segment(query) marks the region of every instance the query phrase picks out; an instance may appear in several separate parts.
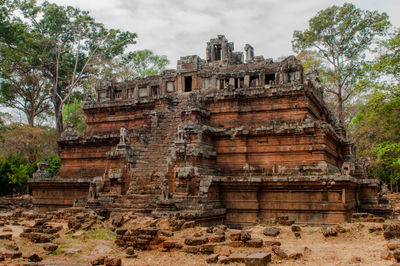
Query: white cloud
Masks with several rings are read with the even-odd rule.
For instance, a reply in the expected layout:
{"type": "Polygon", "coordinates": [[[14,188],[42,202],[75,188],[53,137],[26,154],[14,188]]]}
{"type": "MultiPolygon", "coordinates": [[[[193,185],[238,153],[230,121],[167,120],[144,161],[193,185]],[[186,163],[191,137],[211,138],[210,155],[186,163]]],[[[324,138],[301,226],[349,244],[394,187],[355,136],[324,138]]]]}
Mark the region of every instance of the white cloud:
{"type": "MultiPolygon", "coordinates": [[[[291,42],[293,30],[302,30],[307,26],[308,20],[314,16],[317,12],[334,4],[341,5],[346,1],[338,0],[304,0],[300,1],[290,0],[250,0],[246,1],[236,0],[187,0],[183,1],[175,0],[81,0],[49,0],[58,4],[75,6],[90,11],[91,15],[108,27],[131,31],[138,34],[137,44],[131,49],[150,49],[159,54],[167,55],[171,62],[170,67],[175,68],[177,59],[181,56],[197,54],[204,58],[206,42],[211,38],[215,38],[217,34],[224,34],[229,40],[235,42],[235,51],[242,51],[245,43],[250,43],[255,49],[256,54],[274,58],[284,55],[292,55],[291,42]]],[[[363,9],[384,11],[388,13],[392,22],[395,26],[400,26],[400,19],[397,15],[400,11],[400,2],[396,0],[354,0],[354,4],[363,9]]]]}

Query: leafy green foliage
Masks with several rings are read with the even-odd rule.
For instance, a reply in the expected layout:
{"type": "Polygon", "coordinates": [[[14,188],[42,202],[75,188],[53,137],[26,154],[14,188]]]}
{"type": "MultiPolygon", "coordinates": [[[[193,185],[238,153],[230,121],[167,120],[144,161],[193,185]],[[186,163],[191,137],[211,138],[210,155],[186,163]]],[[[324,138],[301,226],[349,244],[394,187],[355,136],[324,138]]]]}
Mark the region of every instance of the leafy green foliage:
{"type": "Polygon", "coordinates": [[[74,125],[74,129],[79,132],[83,132],[86,129],[87,125],[85,121],[85,115],[83,111],[83,102],[78,100],[77,98],[70,103],[64,106],[63,111],[63,120],[67,121],[67,120],[74,125]]]}
{"type": "Polygon", "coordinates": [[[36,166],[37,162],[45,160],[49,163],[49,171],[54,177],[61,166],[61,160],[59,156],[53,156],[46,158],[39,159],[32,163],[29,163],[25,160],[24,160],[20,154],[16,155],[7,157],[7,158],[0,159],[0,195],[10,195],[13,191],[17,191],[21,192],[25,190],[27,182],[32,175],[36,170],[36,166]]]}
{"type": "Polygon", "coordinates": [[[340,7],[335,5],[321,11],[309,21],[309,28],[303,31],[295,31],[293,35],[293,50],[299,52],[310,49],[317,52],[329,63],[332,68],[333,73],[332,88],[326,88],[326,91],[336,96],[337,100],[339,122],[344,122],[343,107],[344,103],[350,99],[354,92],[354,85],[361,75],[361,68],[364,62],[365,54],[369,49],[374,40],[377,35],[384,35],[390,25],[387,14],[374,11],[365,11],[357,8],[352,4],[346,3],[340,7]]]}
{"type": "Polygon", "coordinates": [[[150,50],[137,50],[139,51],[130,52],[126,54],[122,55],[117,64],[118,69],[116,74],[120,79],[125,80],[130,80],[137,77],[144,77],[158,74],[170,63],[166,56],[160,56],[155,54],[150,50]]]}
{"type": "Polygon", "coordinates": [[[50,81],[50,96],[53,103],[57,129],[60,134],[63,129],[62,110],[64,105],[68,100],[74,89],[80,88],[85,80],[96,74],[95,66],[103,64],[103,60],[109,60],[123,53],[127,45],[135,43],[136,34],[113,29],[106,29],[104,25],[95,21],[87,12],[68,6],[64,7],[44,1],[40,6],[34,1],[23,0],[5,1],[6,8],[0,15],[6,18],[1,22],[0,33],[0,46],[3,50],[2,54],[10,58],[9,62],[17,60],[29,69],[35,69],[45,79],[50,81]]]}
{"type": "Polygon", "coordinates": [[[46,159],[44,159],[48,162],[49,166],[48,171],[52,174],[50,175],[55,176],[60,168],[62,162],[60,157],[58,156],[51,156],[46,159]]]}
{"type": "Polygon", "coordinates": [[[372,175],[385,181],[390,179],[392,184],[400,181],[400,94],[392,94],[376,91],[371,99],[361,109],[350,125],[351,133],[357,145],[357,156],[371,157],[371,163],[372,175]]]}
{"type": "Polygon", "coordinates": [[[356,85],[361,89],[367,87],[369,87],[379,91],[384,91],[393,94],[400,93],[400,29],[396,29],[394,33],[392,33],[389,39],[379,42],[379,48],[375,50],[379,54],[376,59],[370,62],[364,66],[364,78],[356,85]]]}

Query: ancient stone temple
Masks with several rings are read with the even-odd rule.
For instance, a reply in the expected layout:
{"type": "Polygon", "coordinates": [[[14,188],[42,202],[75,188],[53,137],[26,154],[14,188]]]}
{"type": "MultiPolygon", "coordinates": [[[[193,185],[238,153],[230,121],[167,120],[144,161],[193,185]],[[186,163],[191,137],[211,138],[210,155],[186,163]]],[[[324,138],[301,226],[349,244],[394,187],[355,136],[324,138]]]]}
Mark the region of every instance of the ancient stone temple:
{"type": "Polygon", "coordinates": [[[132,211],[156,216],[174,215],[204,223],[224,222],[233,225],[243,225],[285,215],[298,222],[321,223],[334,223],[348,220],[352,212],[365,210],[383,212],[387,210],[383,200],[378,198],[379,181],[367,178],[367,160],[355,160],[354,145],[347,140],[345,130],[339,125],[324,103],[321,85],[315,70],[304,74],[302,64],[292,56],[278,62],[255,55],[253,47],[247,44],[244,53],[234,51],[234,44],[220,35],[207,43],[205,60],[196,55],[183,57],[177,62],[177,69],[163,71],[160,75],[134,79],[126,82],[101,82],[96,86],[97,98],[87,100],[84,109],[88,126],[83,136],[79,136],[70,125],[58,141],[61,148],[62,166],[57,176],[52,178],[36,176],[29,181],[36,208],[51,209],[81,204],[91,208],[119,212],[132,211]]]}

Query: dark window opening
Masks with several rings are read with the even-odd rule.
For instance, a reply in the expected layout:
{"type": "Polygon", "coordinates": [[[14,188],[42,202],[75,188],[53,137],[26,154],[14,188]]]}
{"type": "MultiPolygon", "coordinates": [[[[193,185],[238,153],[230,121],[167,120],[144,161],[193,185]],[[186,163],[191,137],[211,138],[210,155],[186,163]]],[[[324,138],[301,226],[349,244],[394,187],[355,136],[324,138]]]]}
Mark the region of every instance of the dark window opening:
{"type": "Polygon", "coordinates": [[[116,91],[118,90],[114,91],[114,97],[117,99],[122,98],[122,91],[120,90],[116,91]]]}
{"type": "Polygon", "coordinates": [[[239,88],[244,88],[244,77],[240,78],[239,79],[239,88]]]}
{"type": "Polygon", "coordinates": [[[151,86],[151,95],[154,96],[160,95],[160,87],[158,86],[151,86]]]}
{"type": "Polygon", "coordinates": [[[275,74],[266,74],[265,77],[265,84],[272,84],[275,80],[275,74]]]}
{"type": "Polygon", "coordinates": [[[217,44],[215,45],[214,46],[214,50],[215,60],[221,60],[221,45],[217,44]]]}
{"type": "Polygon", "coordinates": [[[219,82],[219,89],[224,89],[224,79],[220,79],[219,82]]]}
{"type": "Polygon", "coordinates": [[[185,84],[184,83],[185,92],[188,92],[192,91],[192,76],[187,76],[184,78],[184,82],[185,84]]]}
{"type": "Polygon", "coordinates": [[[235,78],[235,84],[234,87],[235,85],[235,89],[239,88],[239,78],[235,78]]]}
{"type": "Polygon", "coordinates": [[[256,87],[258,84],[258,76],[250,76],[250,87],[256,87]]]}

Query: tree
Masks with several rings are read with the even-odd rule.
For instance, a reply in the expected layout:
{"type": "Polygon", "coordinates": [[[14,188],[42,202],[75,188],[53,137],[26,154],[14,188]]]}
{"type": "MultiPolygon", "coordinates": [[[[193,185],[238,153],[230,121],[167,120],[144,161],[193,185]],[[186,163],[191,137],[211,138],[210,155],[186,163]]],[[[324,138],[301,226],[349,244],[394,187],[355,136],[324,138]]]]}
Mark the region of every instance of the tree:
{"type": "Polygon", "coordinates": [[[85,95],[78,91],[75,91],[71,96],[68,103],[64,106],[63,111],[63,119],[68,121],[72,123],[74,125],[74,129],[79,132],[82,132],[86,129],[87,125],[85,120],[86,118],[83,109],[85,95]]]}
{"type": "Polygon", "coordinates": [[[14,61],[9,65],[4,61],[0,65],[1,79],[2,81],[0,93],[0,104],[22,111],[26,116],[29,125],[34,126],[35,124],[35,119],[51,113],[50,96],[50,90],[51,82],[43,77],[36,69],[22,69],[23,67],[14,61]],[[5,67],[11,67],[7,71],[5,67]]]}
{"type": "Polygon", "coordinates": [[[374,175],[386,181],[389,177],[392,189],[393,184],[399,185],[400,179],[400,76],[399,71],[400,53],[400,30],[398,30],[389,39],[381,42],[380,53],[375,60],[369,63],[365,69],[366,75],[359,86],[369,86],[375,89],[368,102],[362,107],[352,122],[351,127],[351,133],[357,144],[357,155],[367,156],[372,159],[371,163],[374,175]]]}
{"type": "Polygon", "coordinates": [[[376,59],[370,62],[365,66],[364,70],[366,74],[364,79],[360,82],[359,86],[367,86],[372,87],[381,91],[386,91],[387,93],[396,94],[400,93],[400,29],[396,29],[391,35],[389,39],[381,41],[379,44],[378,55],[376,59]]]}
{"type": "Polygon", "coordinates": [[[54,109],[57,130],[60,134],[63,129],[63,123],[62,110],[64,105],[68,100],[74,89],[79,88],[84,80],[94,74],[94,66],[103,61],[100,59],[111,59],[122,53],[127,45],[135,43],[136,34],[113,29],[107,30],[102,23],[97,23],[87,12],[69,6],[65,7],[45,2],[38,6],[34,0],[5,1],[8,9],[0,14],[0,16],[5,17],[0,28],[0,43],[11,52],[6,54],[16,53],[23,58],[26,58],[25,63],[35,69],[51,82],[50,94],[54,109]]]}
{"type": "Polygon", "coordinates": [[[147,50],[140,50],[128,53],[121,56],[117,61],[116,66],[117,66],[116,75],[119,80],[130,80],[137,77],[144,77],[159,74],[169,63],[169,61],[165,55],[160,56],[153,53],[153,51],[145,49],[147,50]]]}
{"type": "Polygon", "coordinates": [[[346,3],[342,6],[333,6],[321,11],[309,21],[309,28],[303,31],[295,31],[293,35],[293,50],[298,53],[308,49],[312,49],[316,51],[329,62],[334,74],[334,88],[324,88],[328,93],[332,93],[336,98],[338,107],[337,111],[339,123],[343,124],[344,119],[343,110],[344,105],[354,93],[354,85],[361,76],[361,68],[365,60],[365,54],[370,48],[376,36],[383,36],[390,25],[387,14],[374,11],[365,11],[357,8],[352,4],[346,3]]]}
{"type": "Polygon", "coordinates": [[[28,125],[24,125],[22,126],[11,126],[1,134],[4,141],[0,143],[0,158],[5,158],[19,154],[24,161],[31,163],[41,158],[45,158],[54,155],[54,156],[58,154],[58,148],[56,140],[57,138],[57,133],[54,129],[43,127],[32,127],[28,125]]]}

